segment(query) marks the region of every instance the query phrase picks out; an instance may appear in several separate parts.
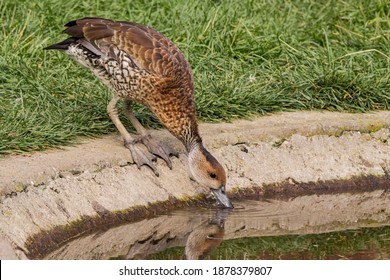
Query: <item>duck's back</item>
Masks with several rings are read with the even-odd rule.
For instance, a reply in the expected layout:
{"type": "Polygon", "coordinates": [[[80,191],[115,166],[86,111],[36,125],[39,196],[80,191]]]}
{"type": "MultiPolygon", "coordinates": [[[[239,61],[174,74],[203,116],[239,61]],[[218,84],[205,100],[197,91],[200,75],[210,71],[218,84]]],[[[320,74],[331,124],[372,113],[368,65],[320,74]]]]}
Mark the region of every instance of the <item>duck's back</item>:
{"type": "MultiPolygon", "coordinates": [[[[193,94],[193,80],[190,66],[181,52],[170,40],[156,30],[141,24],[121,21],[115,21],[98,18],[84,18],[67,23],[65,32],[72,37],[48,48],[66,48],[68,53],[85,66],[89,68],[107,84],[115,89],[123,97],[134,94],[133,91],[151,92],[155,90],[163,93],[179,87],[186,87],[188,94],[193,94]],[[130,87],[123,90],[126,85],[130,87]]],[[[144,104],[146,100],[137,100],[144,104]]]]}
{"type": "Polygon", "coordinates": [[[166,37],[157,31],[142,24],[98,18],[84,18],[67,23],[65,31],[71,37],[59,43],[50,46],[45,49],[63,49],[80,63],[90,69],[108,86],[113,90],[114,95],[139,102],[147,106],[174,135],[184,142],[198,138],[198,133],[196,120],[193,81],[191,67],[179,49],[166,37]]]}

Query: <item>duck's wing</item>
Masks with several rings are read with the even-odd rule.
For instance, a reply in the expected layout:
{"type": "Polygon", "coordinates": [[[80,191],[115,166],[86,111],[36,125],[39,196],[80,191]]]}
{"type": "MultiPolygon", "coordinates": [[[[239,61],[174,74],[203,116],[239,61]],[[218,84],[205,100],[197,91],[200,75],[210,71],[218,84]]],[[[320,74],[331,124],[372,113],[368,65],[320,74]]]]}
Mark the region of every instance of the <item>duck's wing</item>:
{"type": "Polygon", "coordinates": [[[167,78],[192,79],[192,75],[190,66],[181,52],[170,40],[156,30],[141,24],[122,21],[115,21],[99,18],[85,18],[73,21],[66,24],[65,32],[76,39],[92,52],[98,55],[102,55],[114,59],[118,59],[118,56],[122,51],[129,55],[136,65],[154,75],[167,78]]]}

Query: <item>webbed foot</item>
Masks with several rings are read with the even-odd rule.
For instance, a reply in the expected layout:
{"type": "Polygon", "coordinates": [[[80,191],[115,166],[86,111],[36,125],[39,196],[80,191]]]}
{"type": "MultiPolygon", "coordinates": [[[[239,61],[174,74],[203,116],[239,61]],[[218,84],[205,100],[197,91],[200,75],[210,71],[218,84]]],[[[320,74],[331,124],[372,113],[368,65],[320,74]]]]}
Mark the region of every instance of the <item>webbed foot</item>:
{"type": "Polygon", "coordinates": [[[156,160],[156,156],[152,154],[145,149],[143,149],[137,145],[134,141],[133,141],[129,143],[125,143],[125,146],[130,150],[133,160],[136,164],[139,170],[143,165],[149,166],[148,167],[153,171],[156,176],[160,176],[155,165],[151,162],[156,160]]]}
{"type": "Polygon", "coordinates": [[[174,156],[178,157],[180,155],[176,151],[164,143],[153,139],[150,135],[145,135],[141,137],[141,142],[145,145],[150,153],[163,159],[167,164],[170,169],[172,169],[172,163],[170,159],[170,156],[174,156]]]}

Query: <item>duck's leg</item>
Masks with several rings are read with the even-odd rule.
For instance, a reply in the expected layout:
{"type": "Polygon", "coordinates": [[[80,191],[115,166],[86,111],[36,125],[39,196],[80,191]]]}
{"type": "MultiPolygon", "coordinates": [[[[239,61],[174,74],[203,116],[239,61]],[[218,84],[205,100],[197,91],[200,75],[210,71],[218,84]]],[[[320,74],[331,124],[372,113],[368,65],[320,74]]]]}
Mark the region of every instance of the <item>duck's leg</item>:
{"type": "Polygon", "coordinates": [[[124,140],[124,144],[130,151],[132,155],[134,161],[139,169],[143,165],[147,165],[152,169],[156,176],[160,176],[156,168],[152,162],[156,157],[145,149],[143,149],[136,145],[137,140],[132,137],[128,132],[120,120],[118,116],[116,105],[120,97],[114,95],[112,99],[109,103],[107,107],[108,114],[124,140]]]}
{"type": "Polygon", "coordinates": [[[169,157],[172,155],[178,157],[178,153],[171,148],[167,145],[162,142],[153,139],[147,131],[137,119],[134,114],[132,110],[131,105],[132,104],[131,100],[126,99],[124,102],[124,112],[138,133],[140,134],[142,143],[146,146],[150,153],[159,157],[163,159],[167,164],[170,169],[172,169],[172,165],[171,161],[169,157]]]}

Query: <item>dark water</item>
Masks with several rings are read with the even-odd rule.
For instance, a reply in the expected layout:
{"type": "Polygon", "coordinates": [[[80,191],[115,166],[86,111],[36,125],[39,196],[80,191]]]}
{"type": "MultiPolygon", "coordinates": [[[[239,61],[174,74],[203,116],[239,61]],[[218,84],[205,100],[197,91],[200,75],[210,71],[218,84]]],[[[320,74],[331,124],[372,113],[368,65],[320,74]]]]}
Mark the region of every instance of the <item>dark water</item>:
{"type": "Polygon", "coordinates": [[[182,209],[150,219],[109,229],[75,239],[45,257],[49,259],[372,259],[390,259],[390,194],[381,190],[369,193],[302,196],[287,200],[246,201],[235,201],[235,209],[230,211],[214,208],[216,207],[182,209]]]}
{"type": "MultiPolygon", "coordinates": [[[[332,209],[335,205],[329,201],[330,197],[323,199],[316,197],[313,202],[311,209],[307,209],[310,205],[301,204],[301,209],[297,208],[292,202],[270,201],[259,202],[255,201],[244,201],[236,203],[236,210],[229,213],[221,210],[191,209],[176,211],[170,215],[188,215],[195,212],[199,213],[209,211],[209,220],[194,230],[189,236],[185,247],[176,247],[148,256],[149,259],[182,259],[186,258],[225,259],[390,259],[390,227],[385,223],[379,223],[372,219],[359,220],[354,209],[337,206],[342,211],[333,213],[327,212],[325,207],[319,212],[318,204],[328,204],[332,209]],[[242,220],[247,220],[246,225],[233,230],[225,230],[225,223],[231,227],[242,222],[242,220]],[[196,239],[196,242],[188,241],[192,238],[196,239]],[[326,221],[334,220],[329,225],[326,221]],[[291,233],[285,232],[291,229],[291,233]],[[260,227],[260,231],[255,230],[260,227]],[[340,215],[337,219],[336,215],[340,215]]],[[[379,207],[378,212],[384,210],[379,207]]],[[[368,215],[368,211],[363,214],[368,215]]]]}

